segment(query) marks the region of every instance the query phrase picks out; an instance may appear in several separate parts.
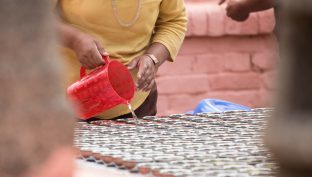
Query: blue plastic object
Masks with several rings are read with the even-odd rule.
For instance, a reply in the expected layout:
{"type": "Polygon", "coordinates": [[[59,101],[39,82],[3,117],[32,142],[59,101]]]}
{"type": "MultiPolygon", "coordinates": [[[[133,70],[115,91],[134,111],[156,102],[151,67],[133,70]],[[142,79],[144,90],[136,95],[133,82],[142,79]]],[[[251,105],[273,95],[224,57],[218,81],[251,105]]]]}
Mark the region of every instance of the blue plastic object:
{"type": "Polygon", "coordinates": [[[234,103],[222,100],[216,99],[205,99],[201,101],[193,111],[188,112],[188,114],[206,113],[211,112],[219,112],[230,111],[239,110],[246,111],[250,111],[251,109],[252,108],[248,107],[234,103]]]}

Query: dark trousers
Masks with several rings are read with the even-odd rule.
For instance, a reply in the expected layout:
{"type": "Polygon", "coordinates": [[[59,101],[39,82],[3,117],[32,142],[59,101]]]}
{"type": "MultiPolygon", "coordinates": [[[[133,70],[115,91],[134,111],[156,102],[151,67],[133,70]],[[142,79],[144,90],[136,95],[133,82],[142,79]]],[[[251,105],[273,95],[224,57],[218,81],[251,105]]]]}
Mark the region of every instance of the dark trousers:
{"type": "MultiPolygon", "coordinates": [[[[140,107],[139,107],[134,111],[136,115],[140,118],[141,118],[145,116],[155,116],[157,112],[157,101],[158,95],[157,86],[155,83],[152,89],[151,89],[150,93],[146,99],[140,107]]],[[[119,116],[116,118],[131,118],[133,117],[131,113],[128,114],[119,116]]]]}

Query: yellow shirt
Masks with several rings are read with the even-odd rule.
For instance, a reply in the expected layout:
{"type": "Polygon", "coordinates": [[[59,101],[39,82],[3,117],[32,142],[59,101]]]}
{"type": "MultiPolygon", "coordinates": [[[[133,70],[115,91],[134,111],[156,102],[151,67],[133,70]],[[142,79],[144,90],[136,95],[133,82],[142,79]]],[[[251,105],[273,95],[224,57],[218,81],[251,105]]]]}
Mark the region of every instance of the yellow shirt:
{"type": "MultiPolygon", "coordinates": [[[[174,60],[182,43],[185,36],[187,19],[183,0],[96,0],[59,0],[59,5],[64,21],[69,24],[95,37],[110,55],[112,59],[115,58],[126,65],[137,56],[142,55],[151,43],[156,42],[163,44],[170,51],[171,60],[174,60]],[[138,2],[142,2],[138,20],[131,27],[124,27],[118,23],[117,19],[112,7],[112,1],[116,1],[116,9],[115,14],[118,14],[119,19],[125,22],[129,22],[135,17],[137,10],[138,2]]],[[[68,85],[79,79],[79,71],[80,65],[73,51],[69,49],[64,49],[67,73],[67,85],[68,85]]],[[[119,105],[100,114],[98,118],[108,119],[130,113],[126,105],[119,105]]],[[[131,102],[134,109],[137,109],[145,100],[149,93],[138,91],[135,95],[131,102]]],[[[137,80],[136,75],[136,71],[132,71],[133,80],[137,80]]]]}

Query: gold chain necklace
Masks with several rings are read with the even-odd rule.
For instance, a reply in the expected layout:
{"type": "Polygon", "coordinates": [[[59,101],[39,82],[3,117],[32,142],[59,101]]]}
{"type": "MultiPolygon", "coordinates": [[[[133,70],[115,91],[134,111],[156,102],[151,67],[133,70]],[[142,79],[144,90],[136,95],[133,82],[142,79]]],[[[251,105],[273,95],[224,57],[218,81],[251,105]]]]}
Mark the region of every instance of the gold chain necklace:
{"type": "Polygon", "coordinates": [[[112,0],[112,3],[113,13],[119,24],[124,27],[129,27],[135,24],[138,19],[140,15],[141,5],[141,0],[138,0],[137,6],[136,13],[134,17],[130,22],[126,22],[121,19],[119,14],[118,11],[116,3],[116,0],[112,0]]]}

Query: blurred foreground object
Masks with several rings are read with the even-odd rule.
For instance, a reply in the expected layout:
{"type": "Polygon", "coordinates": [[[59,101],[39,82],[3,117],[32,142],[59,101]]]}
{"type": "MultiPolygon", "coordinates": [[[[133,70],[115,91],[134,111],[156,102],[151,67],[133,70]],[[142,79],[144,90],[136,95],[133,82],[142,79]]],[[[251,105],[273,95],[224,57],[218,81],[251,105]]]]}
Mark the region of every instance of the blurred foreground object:
{"type": "Polygon", "coordinates": [[[63,95],[64,89],[60,84],[60,71],[56,49],[53,21],[51,11],[50,1],[34,0],[23,1],[15,0],[0,0],[0,21],[1,25],[0,32],[0,79],[1,83],[0,92],[0,158],[0,176],[11,177],[23,176],[40,177],[56,176],[61,177],[68,177],[72,176],[73,166],[73,152],[71,146],[72,142],[73,120],[67,106],[63,95]]]}
{"type": "Polygon", "coordinates": [[[269,146],[278,159],[282,167],[280,176],[287,177],[312,176],[312,113],[312,72],[311,68],[312,64],[312,46],[311,48],[312,35],[311,31],[312,27],[312,2],[308,0],[292,1],[294,0],[287,0],[282,2],[282,11],[280,15],[281,19],[281,49],[282,53],[281,66],[281,80],[278,98],[278,104],[276,113],[269,122],[269,127],[267,131],[266,141],[269,146]]]}

